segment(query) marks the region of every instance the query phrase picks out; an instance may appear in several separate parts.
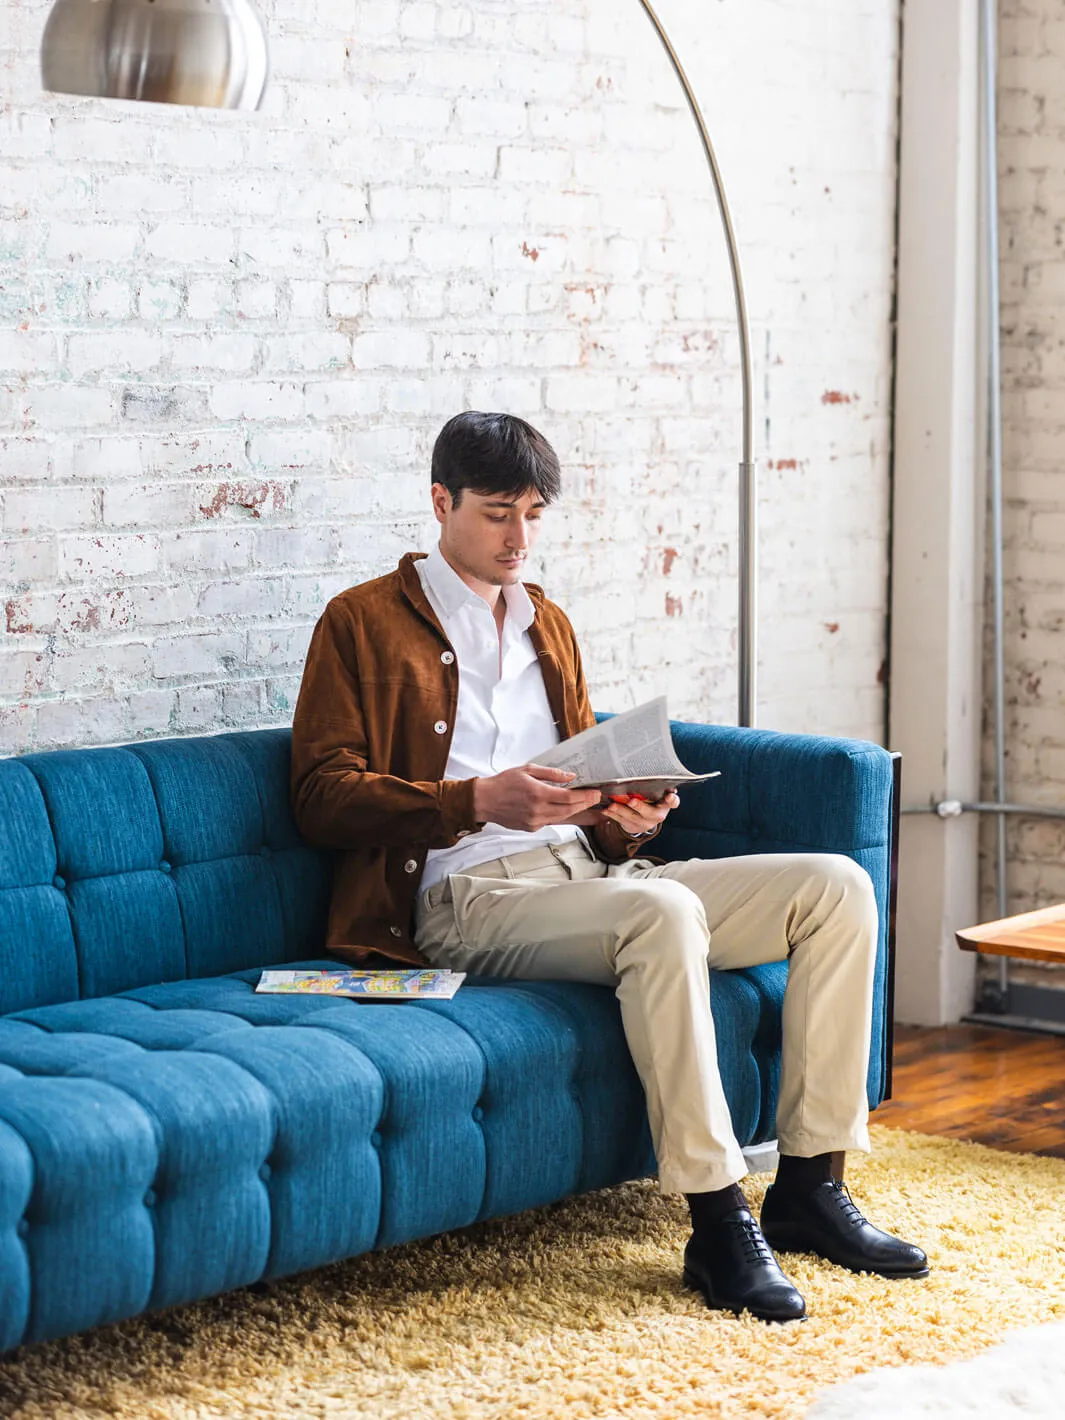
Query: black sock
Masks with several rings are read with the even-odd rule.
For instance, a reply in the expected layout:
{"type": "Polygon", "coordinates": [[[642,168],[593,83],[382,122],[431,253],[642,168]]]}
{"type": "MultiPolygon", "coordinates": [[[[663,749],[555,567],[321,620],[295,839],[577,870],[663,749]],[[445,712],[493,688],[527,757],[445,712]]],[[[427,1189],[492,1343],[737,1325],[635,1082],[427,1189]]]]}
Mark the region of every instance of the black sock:
{"type": "Polygon", "coordinates": [[[686,1194],[694,1230],[698,1231],[715,1223],[726,1214],[740,1208],[750,1207],[741,1188],[735,1184],[720,1190],[686,1194]]]}
{"type": "Polygon", "coordinates": [[[807,1158],[781,1154],[774,1184],[784,1191],[793,1192],[809,1192],[819,1185],[833,1180],[835,1176],[833,1165],[835,1157],[834,1153],[824,1153],[807,1158]]]}

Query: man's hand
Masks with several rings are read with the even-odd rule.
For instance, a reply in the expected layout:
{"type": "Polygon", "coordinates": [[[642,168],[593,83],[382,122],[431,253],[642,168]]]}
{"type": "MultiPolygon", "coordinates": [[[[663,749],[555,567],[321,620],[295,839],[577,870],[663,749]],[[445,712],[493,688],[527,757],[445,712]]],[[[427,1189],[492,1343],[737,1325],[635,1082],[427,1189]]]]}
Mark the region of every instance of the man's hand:
{"type": "Polygon", "coordinates": [[[637,794],[616,796],[602,811],[603,818],[617,823],[628,835],[635,836],[646,833],[665,820],[669,812],[679,805],[680,800],[675,790],[670,790],[659,802],[650,802],[637,794]]]}
{"type": "Polygon", "coordinates": [[[474,779],[474,811],[477,822],[492,822],[511,829],[534,831],[546,826],[572,821],[573,816],[589,810],[598,804],[601,796],[598,789],[570,790],[564,787],[575,776],[572,772],[530,764],[505,771],[495,776],[474,779]]]}

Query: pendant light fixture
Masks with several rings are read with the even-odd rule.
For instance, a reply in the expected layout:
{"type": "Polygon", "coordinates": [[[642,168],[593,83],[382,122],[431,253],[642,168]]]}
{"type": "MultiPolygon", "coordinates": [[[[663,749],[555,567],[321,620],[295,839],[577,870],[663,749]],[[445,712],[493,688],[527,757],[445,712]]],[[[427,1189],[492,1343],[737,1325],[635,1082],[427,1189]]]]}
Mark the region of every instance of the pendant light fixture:
{"type": "Polygon", "coordinates": [[[258,109],[269,73],[265,25],[251,0],[55,0],[41,40],[41,70],[44,89],[54,92],[230,109],[258,109]]]}

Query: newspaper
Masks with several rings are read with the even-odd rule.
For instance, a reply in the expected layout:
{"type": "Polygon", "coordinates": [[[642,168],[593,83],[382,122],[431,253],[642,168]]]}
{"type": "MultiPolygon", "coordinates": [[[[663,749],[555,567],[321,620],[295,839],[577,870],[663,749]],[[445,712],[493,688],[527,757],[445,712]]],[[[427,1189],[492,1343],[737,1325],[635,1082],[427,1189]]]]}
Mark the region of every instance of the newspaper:
{"type": "Polygon", "coordinates": [[[573,789],[600,787],[606,795],[639,794],[651,801],[662,799],[668,791],[681,785],[706,781],[719,775],[720,770],[704,774],[692,774],[681,764],[673,749],[665,696],[660,696],[577,734],[533,757],[531,763],[575,772],[577,777],[565,787],[573,789]]]}

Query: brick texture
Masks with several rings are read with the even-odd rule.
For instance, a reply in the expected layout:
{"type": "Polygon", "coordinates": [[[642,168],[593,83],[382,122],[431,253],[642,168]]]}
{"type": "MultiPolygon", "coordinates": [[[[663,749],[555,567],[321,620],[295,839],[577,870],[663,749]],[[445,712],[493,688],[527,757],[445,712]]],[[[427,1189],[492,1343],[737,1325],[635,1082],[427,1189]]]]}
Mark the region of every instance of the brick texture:
{"type": "MultiPolygon", "coordinates": [[[[1010,799],[1040,805],[1065,807],[1065,245],[1065,15],[1055,0],[1004,0],[1000,8],[999,145],[1003,371],[1003,432],[1007,787],[1010,799]]],[[[1008,910],[1020,912],[1065,900],[1065,822],[1031,819],[1009,822],[1008,910]]],[[[988,823],[983,832],[984,911],[995,916],[993,829],[988,823]]],[[[993,786],[992,684],[987,682],[986,786],[989,797],[993,786]]],[[[1018,976],[1035,976],[1030,969],[1018,969],[1018,976]]]]}
{"type": "MultiPolygon", "coordinates": [[[[578,0],[260,0],[271,34],[273,76],[260,114],[231,114],[43,95],[37,56],[46,0],[9,0],[0,23],[0,753],[289,722],[312,624],[333,593],[391,568],[406,548],[429,548],[428,454],[439,425],[461,407],[507,408],[537,423],[558,447],[566,472],[566,503],[551,515],[532,573],[570,612],[582,636],[596,705],[620,710],[663,688],[677,717],[730,721],[735,717],[736,489],[740,420],[732,289],[710,180],[679,88],[638,4],[578,0]]],[[[752,318],[762,515],[762,724],[878,738],[882,735],[898,0],[661,0],[660,9],[703,100],[734,209],[752,318]]],[[[1034,485],[1026,530],[1049,572],[1061,534],[1052,518],[1052,452],[1024,462],[1034,485]]],[[[1055,272],[1053,227],[1046,217],[1044,274],[1055,272]]],[[[1055,358],[1048,336],[1027,358],[1055,358]]],[[[1057,617],[1049,591],[1035,616],[1057,617]]]]}

